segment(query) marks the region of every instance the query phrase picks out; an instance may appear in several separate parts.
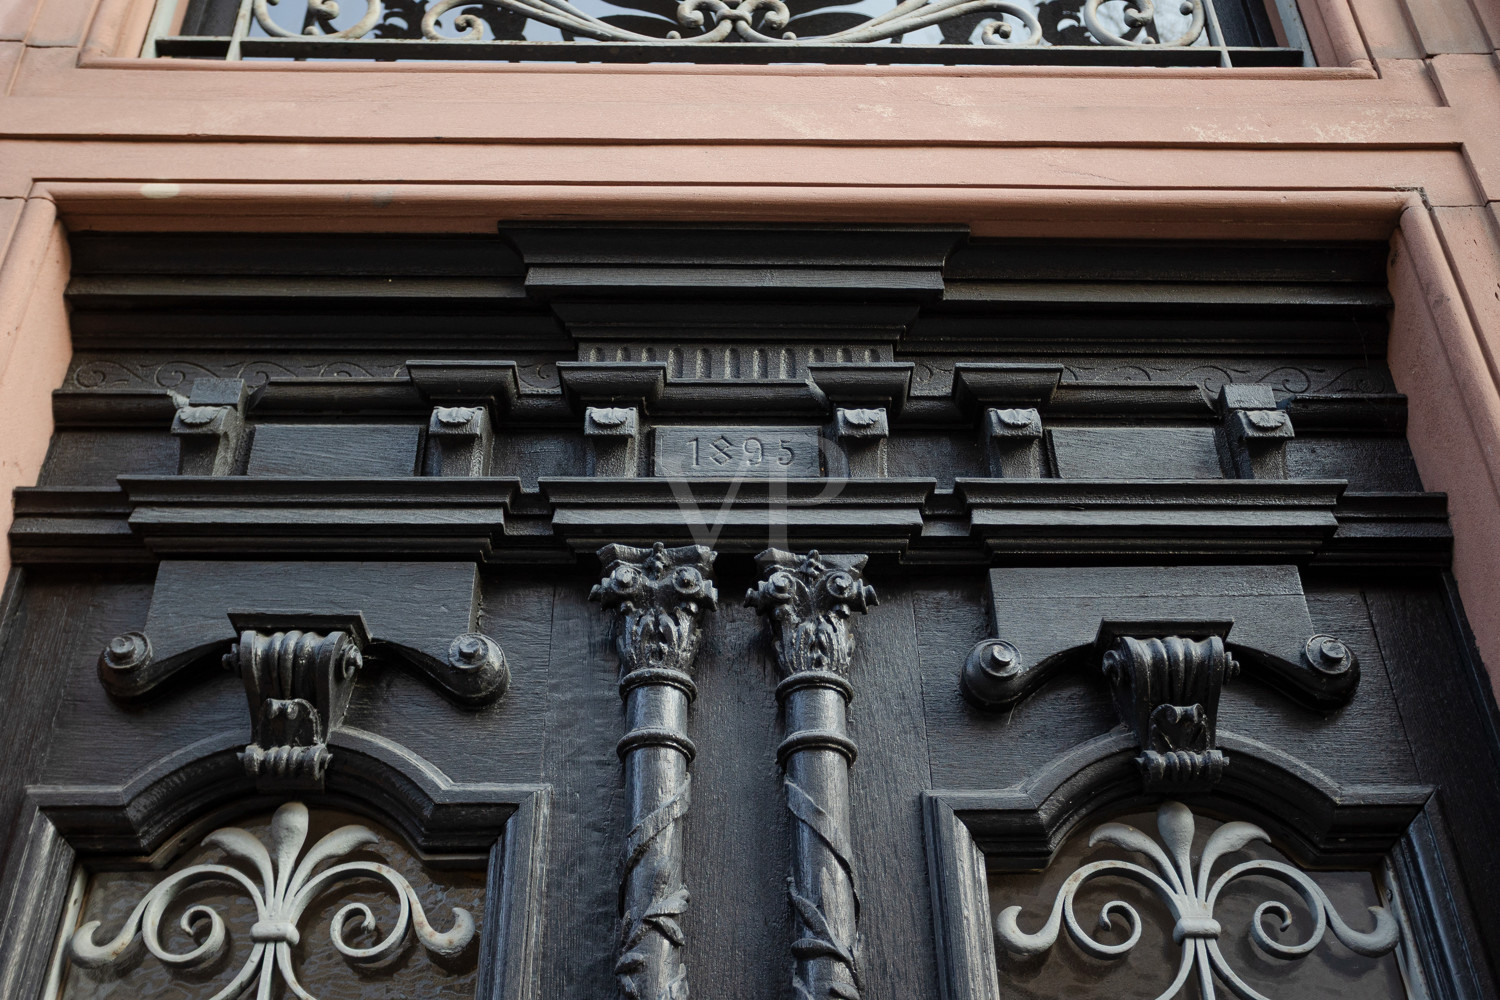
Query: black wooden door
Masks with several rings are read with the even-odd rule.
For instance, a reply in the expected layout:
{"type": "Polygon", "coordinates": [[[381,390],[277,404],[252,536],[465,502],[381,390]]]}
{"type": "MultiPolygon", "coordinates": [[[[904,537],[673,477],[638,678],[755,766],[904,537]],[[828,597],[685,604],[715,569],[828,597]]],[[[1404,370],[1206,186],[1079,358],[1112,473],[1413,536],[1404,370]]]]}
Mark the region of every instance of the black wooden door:
{"type": "Polygon", "coordinates": [[[496,238],[77,235],[70,298],[76,349],[41,485],[18,491],[0,657],[7,694],[0,992],[15,997],[452,997],[766,1000],[1116,996],[1491,996],[1500,929],[1496,712],[1452,583],[1445,498],[1424,492],[1404,439],[1406,409],[1386,367],[1385,247],[1365,244],[1132,244],[971,239],[959,228],[502,227],[496,238]]]}

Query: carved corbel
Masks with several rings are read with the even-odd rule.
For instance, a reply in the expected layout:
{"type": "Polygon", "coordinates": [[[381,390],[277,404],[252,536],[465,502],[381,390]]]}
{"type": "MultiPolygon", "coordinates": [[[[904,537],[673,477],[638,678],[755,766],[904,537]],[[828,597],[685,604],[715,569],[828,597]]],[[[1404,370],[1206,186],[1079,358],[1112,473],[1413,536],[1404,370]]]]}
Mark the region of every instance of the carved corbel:
{"type": "Polygon", "coordinates": [[[963,696],[980,710],[1007,710],[1064,671],[1075,669],[1103,676],[1111,686],[1122,717],[1140,739],[1142,774],[1149,787],[1198,788],[1217,779],[1225,765],[1216,748],[1217,710],[1222,683],[1242,672],[1314,710],[1326,711],[1349,702],[1359,683],[1359,665],[1352,651],[1336,638],[1314,632],[1295,566],[1213,567],[1167,567],[1015,568],[991,571],[991,598],[1000,635],[977,643],[959,671],[963,696]]]}
{"type": "Polygon", "coordinates": [[[171,431],[180,444],[178,474],[193,476],[226,476],[236,473],[243,458],[247,438],[244,414],[248,392],[244,380],[215,378],[194,380],[187,401],[176,409],[171,431]]]}
{"type": "Polygon", "coordinates": [[[480,706],[501,698],[509,684],[510,670],[499,644],[476,630],[479,596],[478,574],[472,564],[420,562],[311,564],[297,563],[166,561],[160,566],[145,629],[123,633],[108,642],[98,658],[99,680],[112,695],[125,701],[150,697],[177,675],[221,655],[244,629],[228,621],[250,615],[239,608],[296,608],[296,613],[263,614],[258,617],[284,622],[359,620],[368,624],[360,646],[364,658],[405,665],[429,679],[448,699],[467,706],[480,706]]]}
{"type": "MultiPolygon", "coordinates": [[[[492,639],[475,631],[458,635],[450,642],[444,655],[436,656],[421,650],[384,641],[373,641],[369,647],[382,656],[391,656],[419,669],[452,701],[472,707],[482,706],[501,698],[509,685],[510,671],[501,647],[492,639]]],[[[170,657],[158,657],[146,632],[132,631],[117,635],[106,644],[96,663],[101,684],[113,695],[123,700],[137,700],[149,696],[168,680],[210,651],[213,645],[177,651],[170,657]]]]}
{"type": "Polygon", "coordinates": [[[1223,385],[1217,401],[1224,420],[1225,437],[1237,477],[1245,479],[1287,479],[1286,442],[1295,436],[1290,415],[1277,407],[1274,393],[1269,386],[1236,384],[1223,385]]]}
{"type": "Polygon", "coordinates": [[[486,476],[489,471],[493,437],[488,409],[478,406],[437,406],[431,413],[427,433],[423,472],[425,476],[458,477],[486,476]]]}
{"type": "Polygon", "coordinates": [[[1042,423],[1039,411],[1034,408],[992,408],[986,409],[984,419],[984,435],[989,463],[990,476],[994,478],[1037,478],[1043,475],[1042,423]]]}
{"type": "Polygon", "coordinates": [[[849,676],[854,645],[851,618],[878,603],[874,590],[861,580],[868,556],[821,556],[815,549],[804,556],[772,548],[756,556],[763,580],[746,594],[746,603],[767,619],[782,678],[775,691],[784,713],[786,735],[776,752],[784,773],[788,808],[794,820],[790,896],[796,916],[793,981],[796,997],[855,1000],[861,995],[858,961],[859,903],[852,857],[849,770],[858,751],[847,730],[847,708],[854,692],[849,676]]]}
{"type": "Polygon", "coordinates": [[[301,615],[273,616],[231,614],[230,618],[240,636],[223,658],[224,668],[242,677],[249,703],[253,739],[238,756],[247,773],[262,789],[321,788],[332,755],[327,744],[329,732],[341,722],[370,639],[362,618],[301,615]]]}
{"type": "Polygon", "coordinates": [[[1228,761],[1216,745],[1218,705],[1223,684],[1238,674],[1239,665],[1226,650],[1222,633],[1229,631],[1226,622],[1143,623],[1105,622],[1095,647],[1102,650],[1100,663],[1122,720],[1135,731],[1142,750],[1136,761],[1147,791],[1191,792],[1209,789],[1221,778],[1228,761]]]}
{"type": "Polygon", "coordinates": [[[881,478],[887,476],[887,440],[889,436],[889,423],[886,409],[882,407],[870,408],[851,408],[837,407],[835,411],[835,419],[832,430],[839,445],[845,468],[839,471],[848,478],[881,478]]]}
{"type": "MultiPolygon", "coordinates": [[[[1224,645],[1238,663],[1248,667],[1266,683],[1309,707],[1325,710],[1345,704],[1358,685],[1359,671],[1357,659],[1344,643],[1332,636],[1316,634],[1299,643],[1300,655],[1295,657],[1253,646],[1226,641],[1224,645]]],[[[1075,647],[1058,650],[1023,649],[1007,639],[996,638],[979,641],[966,657],[959,680],[963,695],[978,708],[1005,709],[1026,698],[1060,670],[1080,660],[1091,647],[1075,647]]]]}
{"type": "Polygon", "coordinates": [[[598,550],[606,574],[589,596],[614,613],[614,632],[620,672],[620,692],[626,708],[626,731],[617,748],[623,762],[631,819],[621,891],[621,941],[615,969],[624,998],[675,998],[689,995],[679,921],[689,902],[683,867],[683,848],[678,821],[689,811],[691,785],[688,767],[696,752],[687,732],[687,713],[697,691],[689,672],[700,644],[702,615],[716,608],[718,593],[710,578],[715,553],[702,545],[667,548],[659,542],[651,550],[613,543],[598,550]]]}
{"type": "Polygon", "coordinates": [[[586,446],[586,474],[591,477],[635,477],[639,475],[641,423],[639,409],[628,406],[615,406],[601,407],[590,406],[585,408],[584,431],[586,446]]]}

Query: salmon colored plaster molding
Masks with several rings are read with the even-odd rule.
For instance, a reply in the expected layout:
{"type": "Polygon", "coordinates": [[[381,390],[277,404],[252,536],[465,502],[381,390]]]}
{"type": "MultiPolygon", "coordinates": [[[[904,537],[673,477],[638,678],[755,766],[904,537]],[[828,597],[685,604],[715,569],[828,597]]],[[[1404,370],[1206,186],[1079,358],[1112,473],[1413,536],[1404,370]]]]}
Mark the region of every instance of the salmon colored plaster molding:
{"type": "Polygon", "coordinates": [[[971,224],[980,235],[1105,237],[1123,233],[1134,238],[1219,237],[1386,239],[1408,200],[1404,191],[1291,191],[1005,188],[704,185],[409,185],[98,183],[38,182],[33,193],[56,200],[63,220],[74,230],[192,230],[366,232],[492,232],[497,219],[736,221],[958,222],[971,224]]]}
{"type": "Polygon", "coordinates": [[[1397,388],[1409,397],[1408,439],[1425,488],[1447,492],[1455,545],[1453,571],[1492,684],[1500,688],[1500,390],[1426,207],[1414,201],[1402,214],[1400,228],[1393,238],[1389,279],[1395,303],[1387,359],[1397,388]]]}
{"type": "MultiPolygon", "coordinates": [[[[14,514],[10,498],[15,487],[36,484],[52,433],[51,390],[63,384],[71,351],[68,322],[63,296],[70,268],[66,233],[57,219],[54,204],[45,198],[25,200],[0,266],[0,427],[5,429],[0,445],[0,532],[8,532],[14,514]]],[[[10,569],[8,542],[0,551],[0,580],[10,569]]]]}
{"type": "Polygon", "coordinates": [[[1145,67],[974,65],[835,64],[817,65],[564,63],[411,62],[233,62],[187,58],[150,60],[85,54],[74,63],[80,68],[147,71],[327,74],[335,73],[436,74],[604,75],[778,77],[892,77],[1027,78],[1099,80],[1118,79],[1148,81],[1157,79],[1314,81],[1371,80],[1380,78],[1365,59],[1353,66],[1219,68],[1215,67],[1145,67]]]}

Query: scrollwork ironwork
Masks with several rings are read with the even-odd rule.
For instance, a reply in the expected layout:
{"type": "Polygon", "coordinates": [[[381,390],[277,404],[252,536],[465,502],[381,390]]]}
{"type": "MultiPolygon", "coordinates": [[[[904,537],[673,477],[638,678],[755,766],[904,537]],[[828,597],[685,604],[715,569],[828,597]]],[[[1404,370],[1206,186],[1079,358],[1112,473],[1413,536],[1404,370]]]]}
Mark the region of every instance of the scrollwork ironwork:
{"type": "MultiPolygon", "coordinates": [[[[1151,34],[1142,33],[1139,40],[1125,37],[1110,30],[1100,19],[1100,6],[1112,0],[1087,0],[1081,11],[1083,20],[1090,34],[1102,45],[1123,46],[1157,45],[1177,47],[1193,45],[1203,33],[1207,21],[1204,0],[1182,0],[1177,9],[1191,20],[1186,29],[1176,36],[1163,40],[1151,34]]],[[[1155,0],[1126,0],[1122,16],[1123,22],[1129,33],[1156,28],[1155,0]]]]}
{"type": "MultiPolygon", "coordinates": [[[[342,13],[338,0],[307,0],[309,18],[312,22],[303,30],[302,35],[333,39],[361,38],[382,22],[385,12],[382,0],[365,0],[366,8],[363,14],[355,24],[345,29],[329,31],[325,29],[342,13]]],[[[278,4],[281,0],[253,0],[253,14],[257,22],[266,32],[274,37],[300,37],[297,33],[281,27],[271,16],[268,5],[278,4]]]]}
{"type": "MultiPolygon", "coordinates": [[[[964,15],[989,12],[1014,18],[1027,28],[1025,39],[1013,40],[1014,26],[995,17],[983,23],[978,44],[1036,45],[1043,41],[1042,27],[1033,11],[1011,0],[904,0],[890,10],[848,28],[802,39],[786,29],[794,13],[784,0],[681,0],[676,9],[676,21],[682,28],[697,34],[670,31],[665,41],[675,44],[704,44],[728,41],[788,45],[803,43],[830,44],[878,42],[899,37],[964,15]]],[[[570,34],[600,41],[662,44],[664,39],[623,28],[591,14],[567,0],[437,0],[422,17],[422,34],[428,40],[455,40],[439,31],[439,17],[458,8],[498,7],[570,34]]],[[[455,16],[453,24],[462,41],[483,40],[483,19],[471,10],[455,16]]]]}
{"type": "Polygon", "coordinates": [[[303,854],[309,827],[309,811],[301,802],[288,802],[277,809],[271,821],[269,848],[247,830],[230,826],[213,831],[201,843],[217,848],[250,869],[218,863],[197,864],[168,876],[139,901],[114,939],[97,943],[98,920],[80,925],[70,940],[69,954],[73,963],[86,968],[108,967],[124,962],[143,944],[148,952],[170,968],[189,970],[206,966],[223,956],[229,937],[224,919],[213,907],[199,902],[186,908],[178,924],[195,939],[195,947],[175,952],[161,942],[162,923],[172,902],[187,889],[208,882],[226,882],[239,886],[254,904],[257,919],[250,931],[252,946],[244,965],[212,1000],[236,1000],[254,989],[257,1000],[271,1000],[278,974],[289,991],[301,1000],[315,1000],[298,982],[293,949],[302,939],[298,926],[311,904],[330,888],[354,880],[375,880],[393,891],[400,909],[390,932],[368,947],[355,946],[345,937],[352,920],[365,933],[374,934],[379,927],[373,910],[366,902],[348,902],[335,913],[330,926],[331,943],[351,964],[372,965],[394,957],[413,932],[425,950],[449,958],[463,952],[475,936],[475,921],[466,909],[455,907],[453,925],[446,931],[435,930],[410,882],[396,870],[378,861],[358,860],[322,867],[328,862],[380,842],[376,833],[360,824],[342,826],[318,840],[303,854]]]}
{"type": "Polygon", "coordinates": [[[1229,966],[1219,946],[1224,930],[1213,914],[1223,889],[1244,876],[1265,876],[1285,884],[1300,896],[1313,920],[1305,939],[1291,945],[1274,939],[1265,931],[1264,920],[1273,917],[1284,932],[1292,927],[1292,912],[1282,901],[1272,899],[1258,904],[1249,927],[1252,939],[1263,951],[1282,959],[1299,959],[1315,950],[1329,932],[1344,946],[1360,956],[1377,957],[1394,950],[1401,936],[1395,917],[1384,907],[1369,907],[1376,925],[1369,931],[1354,930],[1340,915],[1329,898],[1311,877],[1288,864],[1270,859],[1253,859],[1234,865],[1211,882],[1217,861],[1257,841],[1269,843],[1270,837],[1257,825],[1240,821],[1225,823],[1208,837],[1194,870],[1191,854],[1196,825],[1192,812],[1180,802],[1166,801],[1158,811],[1159,844],[1137,828],[1118,822],[1102,824],[1091,833],[1089,847],[1106,843],[1149,858],[1156,870],[1125,860],[1102,860],[1085,864],[1067,878],[1059,890],[1047,920],[1035,933],[1021,930],[1018,920],[1022,906],[1006,906],[995,920],[997,940],[1006,951],[1018,957],[1039,956],[1054,946],[1064,926],[1070,938],[1087,954],[1098,959],[1117,959],[1129,953],[1141,939],[1142,923],[1139,912],[1125,900],[1114,900],[1102,906],[1100,928],[1110,928],[1116,916],[1123,919],[1128,930],[1125,941],[1110,944],[1093,938],[1079,922],[1074,904],[1078,891],[1087,881],[1110,876],[1129,879],[1160,895],[1174,917],[1173,939],[1181,948],[1181,959],[1173,981],[1157,1000],[1177,997],[1195,971],[1203,1000],[1215,1000],[1215,978],[1242,1000],[1267,1000],[1229,966]]]}

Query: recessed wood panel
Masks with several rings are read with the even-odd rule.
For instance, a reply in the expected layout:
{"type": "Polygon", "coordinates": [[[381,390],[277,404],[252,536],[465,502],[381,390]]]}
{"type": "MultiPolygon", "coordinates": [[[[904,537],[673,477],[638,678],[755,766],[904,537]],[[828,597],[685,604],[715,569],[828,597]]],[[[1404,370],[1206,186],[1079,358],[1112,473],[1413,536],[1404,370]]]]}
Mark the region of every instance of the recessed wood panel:
{"type": "Polygon", "coordinates": [[[1223,477],[1214,432],[1211,428],[1135,428],[1089,427],[1053,429],[1049,434],[1058,476],[1069,479],[1215,479],[1223,477]]]}
{"type": "Polygon", "coordinates": [[[265,424],[256,427],[247,472],[251,476],[344,477],[414,476],[421,429],[417,426],[333,424],[265,424]]]}

